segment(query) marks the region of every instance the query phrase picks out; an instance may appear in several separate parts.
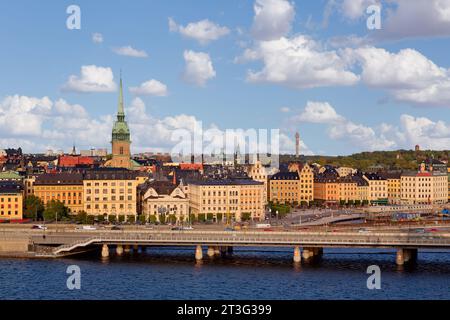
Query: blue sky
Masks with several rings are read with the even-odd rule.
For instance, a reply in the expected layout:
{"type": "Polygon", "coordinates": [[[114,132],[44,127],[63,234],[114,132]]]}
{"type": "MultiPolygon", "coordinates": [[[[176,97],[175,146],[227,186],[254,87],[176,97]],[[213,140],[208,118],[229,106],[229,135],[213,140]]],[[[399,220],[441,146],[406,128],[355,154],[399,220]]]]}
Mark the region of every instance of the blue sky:
{"type": "Polygon", "coordinates": [[[0,148],[22,146],[28,152],[42,152],[49,148],[69,150],[74,142],[78,148],[109,147],[111,127],[117,105],[117,83],[122,68],[128,117],[133,139],[133,151],[170,151],[174,144],[170,139],[172,130],[189,129],[201,121],[204,128],[281,129],[281,152],[294,152],[294,134],[297,129],[302,137],[302,148],[305,153],[336,155],[369,150],[412,148],[417,143],[423,148],[450,149],[450,62],[448,56],[450,49],[450,1],[427,0],[405,1],[348,0],[294,1],[282,0],[170,1],[33,1],[2,1],[0,13],[0,38],[4,47],[0,51],[0,148]],[[366,8],[373,4],[381,6],[381,30],[368,30],[366,8]],[[81,30],[68,30],[66,8],[73,3],[81,8],[81,30]],[[133,94],[130,89],[152,80],[151,85],[133,94]],[[82,68],[90,65],[85,74],[91,81],[87,88],[82,68]],[[93,41],[94,32],[101,35],[102,42],[93,41]],[[116,53],[128,47],[128,56],[116,53]]]}

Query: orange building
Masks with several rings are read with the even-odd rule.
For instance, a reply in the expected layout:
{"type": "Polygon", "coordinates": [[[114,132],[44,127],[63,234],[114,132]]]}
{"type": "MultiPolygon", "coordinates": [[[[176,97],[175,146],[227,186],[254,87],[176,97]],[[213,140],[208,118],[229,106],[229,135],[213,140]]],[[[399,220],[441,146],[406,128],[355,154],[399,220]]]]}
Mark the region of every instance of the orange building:
{"type": "Polygon", "coordinates": [[[0,220],[19,220],[23,219],[23,188],[22,184],[16,181],[0,181],[0,220]]]}
{"type": "Polygon", "coordinates": [[[94,159],[90,157],[84,156],[71,156],[65,155],[67,156],[60,156],[58,160],[58,166],[61,167],[68,167],[87,166],[92,166],[94,163],[94,159]]]}
{"type": "Polygon", "coordinates": [[[40,198],[43,202],[45,204],[52,200],[58,200],[68,207],[73,214],[83,210],[83,175],[79,173],[56,173],[54,174],[45,174],[37,175],[33,184],[34,195],[40,198]]]}

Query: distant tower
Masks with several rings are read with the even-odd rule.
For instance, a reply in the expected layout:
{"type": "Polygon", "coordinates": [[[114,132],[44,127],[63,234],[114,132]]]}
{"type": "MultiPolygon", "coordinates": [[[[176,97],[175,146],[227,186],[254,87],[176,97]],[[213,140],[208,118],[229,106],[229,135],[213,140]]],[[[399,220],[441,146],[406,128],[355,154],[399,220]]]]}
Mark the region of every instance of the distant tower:
{"type": "Polygon", "coordinates": [[[300,154],[300,136],[298,132],[297,131],[295,135],[296,143],[296,157],[298,158],[300,154]]]}
{"type": "Polygon", "coordinates": [[[75,143],[73,144],[72,155],[76,155],[76,150],[75,143]]]}
{"type": "Polygon", "coordinates": [[[120,86],[118,106],[117,120],[115,121],[112,132],[112,154],[111,167],[125,168],[130,169],[131,167],[131,156],[130,147],[131,143],[130,136],[130,131],[127,123],[125,120],[125,116],[123,98],[123,93],[122,78],[120,78],[120,86]]]}

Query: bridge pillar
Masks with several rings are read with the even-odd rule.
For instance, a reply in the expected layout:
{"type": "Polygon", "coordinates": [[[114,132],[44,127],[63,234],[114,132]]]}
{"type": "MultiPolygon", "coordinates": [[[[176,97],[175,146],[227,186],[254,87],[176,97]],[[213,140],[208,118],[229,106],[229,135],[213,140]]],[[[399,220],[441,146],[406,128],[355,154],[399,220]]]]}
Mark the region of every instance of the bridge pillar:
{"type": "Polygon", "coordinates": [[[216,246],[215,245],[214,250],[215,255],[220,255],[220,250],[218,246],[216,246]]]}
{"type": "Polygon", "coordinates": [[[119,257],[120,256],[122,255],[124,250],[123,251],[123,246],[121,245],[117,245],[116,249],[116,253],[119,257]]]}
{"type": "Polygon", "coordinates": [[[294,248],[294,252],[293,261],[296,263],[300,263],[301,261],[301,257],[300,248],[299,246],[295,246],[294,248]]]}
{"type": "Polygon", "coordinates": [[[232,246],[228,246],[227,249],[227,254],[231,256],[233,253],[233,247],[232,246]]]}
{"type": "Polygon", "coordinates": [[[104,244],[103,244],[102,248],[101,255],[103,258],[109,257],[109,250],[108,245],[104,244]]]}
{"type": "Polygon", "coordinates": [[[221,246],[220,249],[220,255],[223,257],[225,257],[227,253],[227,247],[225,246],[221,246]]]}
{"type": "Polygon", "coordinates": [[[404,259],[405,263],[408,262],[415,262],[417,259],[417,249],[403,249],[404,253],[404,259]]]}
{"type": "Polygon", "coordinates": [[[196,247],[195,254],[195,259],[198,260],[202,260],[203,256],[202,247],[201,245],[197,245],[196,247]]]}
{"type": "Polygon", "coordinates": [[[404,250],[403,248],[399,248],[397,249],[396,260],[396,264],[399,265],[403,265],[405,263],[404,256],[404,250]]]}
{"type": "Polygon", "coordinates": [[[208,246],[207,255],[210,257],[214,257],[215,253],[214,247],[210,246],[208,246]]]}
{"type": "Polygon", "coordinates": [[[308,260],[312,258],[314,254],[312,249],[310,248],[303,248],[303,258],[304,260],[308,260]]]}

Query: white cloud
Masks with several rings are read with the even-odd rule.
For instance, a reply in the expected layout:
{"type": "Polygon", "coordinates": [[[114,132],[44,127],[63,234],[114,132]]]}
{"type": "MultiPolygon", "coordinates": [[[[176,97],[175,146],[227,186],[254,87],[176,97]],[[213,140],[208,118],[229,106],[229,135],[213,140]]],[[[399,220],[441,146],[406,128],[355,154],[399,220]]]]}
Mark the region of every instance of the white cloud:
{"type": "Polygon", "coordinates": [[[104,39],[103,40],[103,35],[100,33],[93,33],[92,35],[92,39],[93,43],[98,44],[103,43],[104,39]]]}
{"type": "Polygon", "coordinates": [[[280,110],[282,113],[289,113],[291,111],[289,107],[281,107],[280,110]]]}
{"type": "Polygon", "coordinates": [[[345,120],[344,117],[340,116],[331,105],[327,102],[316,102],[308,101],[303,112],[298,116],[294,118],[295,121],[315,123],[335,123],[340,122],[345,120]]]}
{"type": "Polygon", "coordinates": [[[282,37],[278,40],[258,42],[254,48],[246,51],[242,59],[262,60],[265,66],[259,71],[249,71],[247,80],[251,82],[266,82],[279,84],[300,89],[325,86],[352,85],[359,81],[359,77],[348,69],[348,61],[336,51],[328,51],[322,50],[316,42],[305,36],[298,36],[291,39],[282,37]]]}
{"type": "Polygon", "coordinates": [[[183,75],[183,79],[188,83],[193,84],[199,86],[204,86],[207,81],[215,77],[216,73],[211,60],[209,54],[202,52],[196,52],[189,50],[184,51],[185,69],[183,75]]]}
{"type": "Polygon", "coordinates": [[[119,55],[131,57],[140,58],[147,58],[148,56],[148,54],[143,50],[139,50],[134,48],[130,46],[123,46],[125,47],[113,48],[113,52],[114,52],[119,55]]]}
{"type": "Polygon", "coordinates": [[[361,64],[362,70],[362,79],[368,86],[383,88],[389,91],[396,100],[411,103],[427,105],[437,105],[450,106],[450,69],[446,69],[438,66],[426,57],[414,49],[405,49],[401,50],[397,53],[390,53],[384,49],[372,47],[364,47],[353,50],[347,50],[348,53],[361,64]]]}
{"type": "Polygon", "coordinates": [[[395,141],[389,139],[381,132],[377,133],[374,129],[364,125],[355,123],[338,114],[334,108],[327,102],[314,102],[308,101],[304,110],[299,116],[295,117],[290,121],[295,122],[304,122],[322,124],[326,124],[328,128],[328,137],[334,140],[346,140],[350,143],[359,147],[365,150],[381,150],[388,149],[395,146],[395,141]]]}
{"type": "Polygon", "coordinates": [[[196,22],[189,23],[187,26],[176,25],[178,24],[171,18],[169,18],[169,30],[172,32],[178,32],[185,37],[193,39],[197,41],[201,44],[205,45],[222,37],[230,33],[230,31],[227,27],[223,27],[207,19],[196,22]]]}
{"type": "Polygon", "coordinates": [[[387,11],[387,18],[383,22],[381,30],[376,33],[376,37],[386,39],[396,39],[439,36],[450,36],[450,0],[392,0],[394,7],[387,11]]]}
{"type": "Polygon", "coordinates": [[[162,96],[166,96],[168,95],[168,91],[167,86],[163,83],[157,80],[153,79],[150,80],[143,83],[138,87],[131,87],[129,88],[130,92],[136,95],[145,95],[162,96]]]}
{"type": "Polygon", "coordinates": [[[256,0],[254,4],[254,10],[255,14],[252,29],[252,34],[256,40],[275,40],[286,35],[290,32],[295,15],[295,9],[293,4],[286,0],[256,0]]]}
{"type": "Polygon", "coordinates": [[[366,15],[366,9],[371,5],[376,4],[380,4],[380,0],[343,0],[340,4],[340,10],[344,16],[352,20],[355,20],[361,18],[361,17],[366,15]]]}
{"type": "Polygon", "coordinates": [[[63,86],[63,90],[68,91],[88,93],[89,92],[111,92],[115,91],[117,87],[114,81],[114,76],[111,68],[107,67],[100,67],[93,65],[86,66],[81,66],[81,75],[79,76],[71,75],[68,80],[66,84],[63,86]]]}

